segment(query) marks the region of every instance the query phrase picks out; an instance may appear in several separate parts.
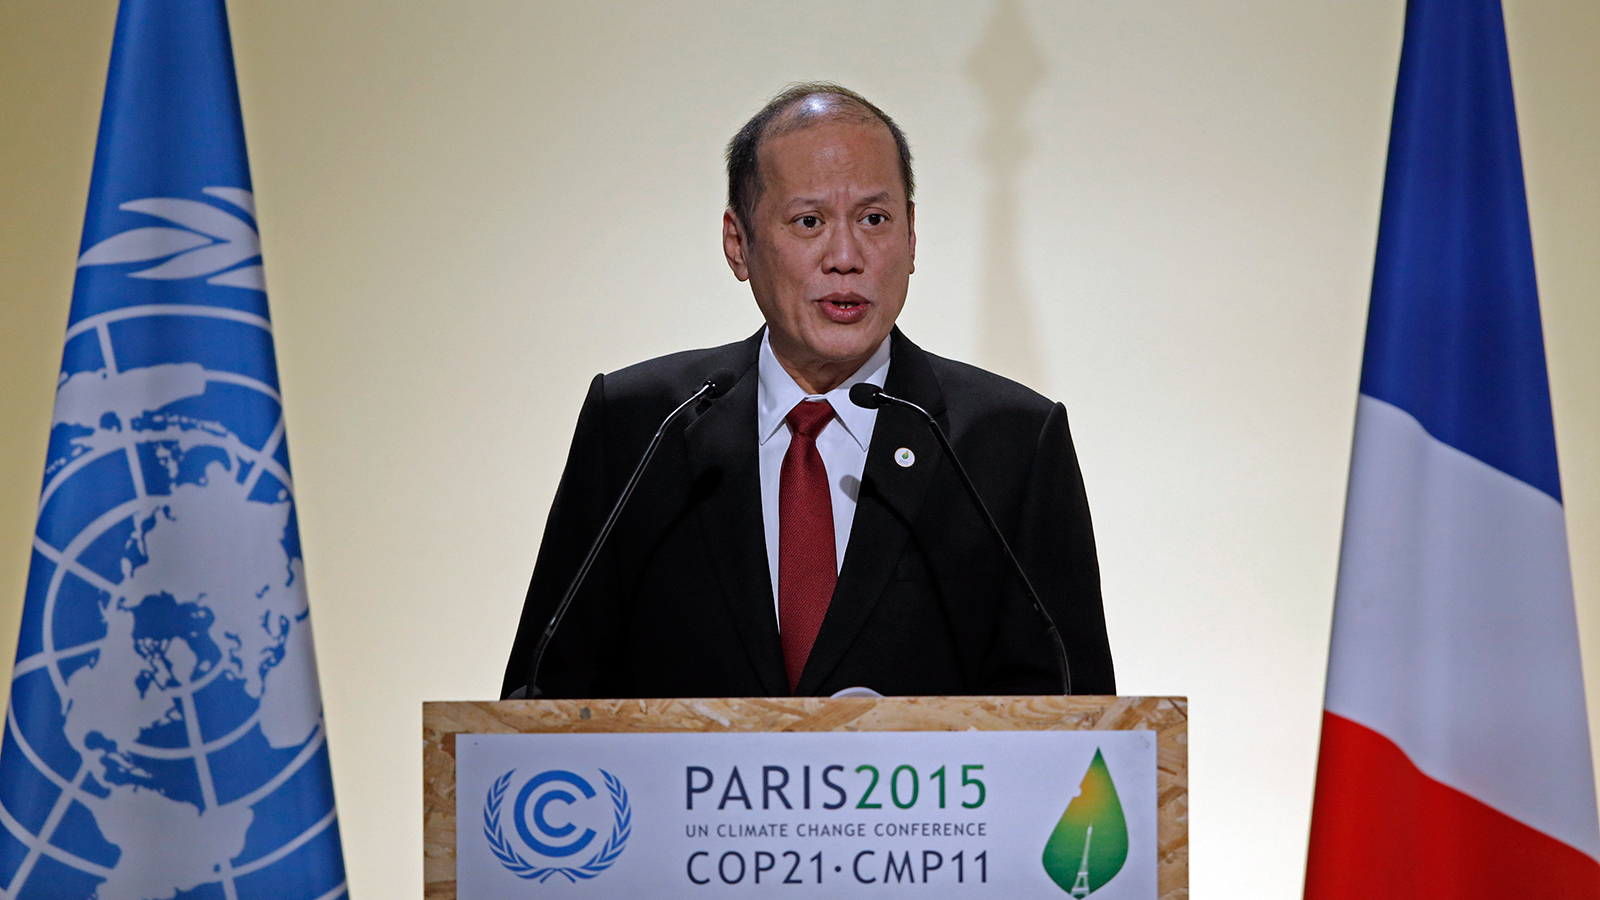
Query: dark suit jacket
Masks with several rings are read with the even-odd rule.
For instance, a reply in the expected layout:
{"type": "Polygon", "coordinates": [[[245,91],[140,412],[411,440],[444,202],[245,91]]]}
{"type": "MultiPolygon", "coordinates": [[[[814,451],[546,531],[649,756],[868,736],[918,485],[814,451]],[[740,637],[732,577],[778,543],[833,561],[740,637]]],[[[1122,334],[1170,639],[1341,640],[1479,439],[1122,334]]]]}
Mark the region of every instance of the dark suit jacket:
{"type": "MultiPolygon", "coordinates": [[[[720,400],[700,402],[673,426],[547,652],[538,680],[542,696],[566,698],[788,695],[764,539],[756,435],[759,333],[739,343],[663,357],[595,378],[579,417],[567,465],[554,501],[505,676],[502,697],[523,686],[537,639],[660,421],[718,369],[731,368],[739,379],[720,400]]],[[[878,411],[847,549],[833,598],[797,688],[800,695],[826,695],[849,686],[866,686],[887,695],[1060,693],[1060,679],[1046,631],[923,421],[908,411],[888,406],[878,411]],[[913,450],[916,463],[902,468],[891,458],[899,447],[913,450]]],[[[940,422],[1059,627],[1068,651],[1075,693],[1115,693],[1088,505],[1063,406],[997,375],[924,352],[895,329],[885,391],[923,406],[940,422]]]]}

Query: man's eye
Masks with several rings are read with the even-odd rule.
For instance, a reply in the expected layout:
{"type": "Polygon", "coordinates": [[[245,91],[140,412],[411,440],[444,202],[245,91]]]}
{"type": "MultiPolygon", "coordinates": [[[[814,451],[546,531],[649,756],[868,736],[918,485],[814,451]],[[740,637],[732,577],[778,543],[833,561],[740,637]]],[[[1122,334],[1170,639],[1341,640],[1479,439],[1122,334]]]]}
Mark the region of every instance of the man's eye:
{"type": "Polygon", "coordinates": [[[816,216],[807,215],[799,218],[798,222],[803,228],[810,229],[820,226],[820,219],[816,216]]]}
{"type": "Polygon", "coordinates": [[[864,217],[864,222],[870,226],[876,226],[882,224],[886,219],[885,215],[878,213],[871,213],[864,217]]]}

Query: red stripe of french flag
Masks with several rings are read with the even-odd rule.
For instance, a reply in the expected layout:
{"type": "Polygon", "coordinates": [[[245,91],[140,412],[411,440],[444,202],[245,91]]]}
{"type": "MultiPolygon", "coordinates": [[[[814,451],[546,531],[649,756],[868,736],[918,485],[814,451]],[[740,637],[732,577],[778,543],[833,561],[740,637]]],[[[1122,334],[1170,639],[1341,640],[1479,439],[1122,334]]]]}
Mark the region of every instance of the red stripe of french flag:
{"type": "Polygon", "coordinates": [[[1318,772],[1318,805],[1311,836],[1313,851],[1307,870],[1306,900],[1357,898],[1406,898],[1410,900],[1523,897],[1545,900],[1577,900],[1596,896],[1596,864],[1593,858],[1421,772],[1395,743],[1376,732],[1329,712],[1324,715],[1322,756],[1318,772]]]}
{"type": "Polygon", "coordinates": [[[1306,900],[1420,900],[1489,897],[1600,898],[1600,836],[1575,613],[1503,19],[1498,0],[1409,0],[1397,92],[1345,518],[1305,891],[1306,900]]]}

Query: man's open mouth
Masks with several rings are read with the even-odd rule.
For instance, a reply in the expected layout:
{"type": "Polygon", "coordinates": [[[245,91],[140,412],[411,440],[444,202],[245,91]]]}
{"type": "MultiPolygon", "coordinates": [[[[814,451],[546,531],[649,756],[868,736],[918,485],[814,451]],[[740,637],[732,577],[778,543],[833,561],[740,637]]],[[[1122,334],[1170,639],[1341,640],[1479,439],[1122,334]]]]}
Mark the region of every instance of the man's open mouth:
{"type": "Polygon", "coordinates": [[[820,298],[819,302],[827,304],[839,309],[852,309],[869,303],[865,298],[853,292],[838,292],[820,298]]]}
{"type": "Polygon", "coordinates": [[[837,324],[852,324],[863,320],[871,306],[871,302],[858,294],[851,292],[837,292],[818,299],[817,305],[825,318],[837,324]]]}

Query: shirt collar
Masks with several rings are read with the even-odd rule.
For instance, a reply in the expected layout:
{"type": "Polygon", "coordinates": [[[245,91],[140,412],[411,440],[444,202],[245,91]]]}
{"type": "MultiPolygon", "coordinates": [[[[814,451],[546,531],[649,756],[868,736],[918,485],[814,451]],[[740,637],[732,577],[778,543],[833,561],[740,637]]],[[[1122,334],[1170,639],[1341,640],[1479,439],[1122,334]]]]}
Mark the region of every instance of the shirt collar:
{"type": "Polygon", "coordinates": [[[857,406],[849,401],[849,389],[860,382],[868,382],[883,387],[890,362],[890,342],[887,337],[860,368],[835,389],[822,395],[806,394],[782,366],[771,349],[769,332],[764,329],[759,353],[758,374],[758,443],[763,445],[784,425],[785,417],[794,406],[805,399],[827,399],[834,408],[836,420],[865,452],[876,412],[857,406]]]}

